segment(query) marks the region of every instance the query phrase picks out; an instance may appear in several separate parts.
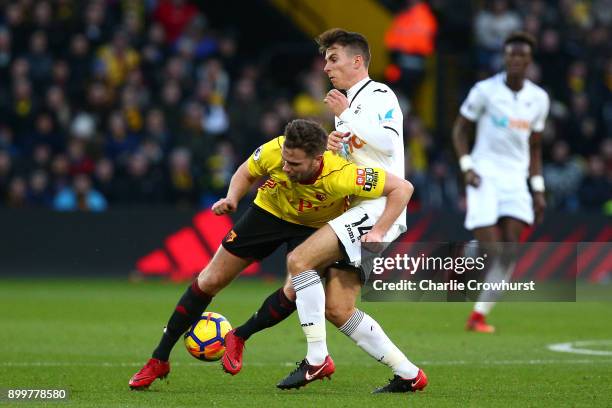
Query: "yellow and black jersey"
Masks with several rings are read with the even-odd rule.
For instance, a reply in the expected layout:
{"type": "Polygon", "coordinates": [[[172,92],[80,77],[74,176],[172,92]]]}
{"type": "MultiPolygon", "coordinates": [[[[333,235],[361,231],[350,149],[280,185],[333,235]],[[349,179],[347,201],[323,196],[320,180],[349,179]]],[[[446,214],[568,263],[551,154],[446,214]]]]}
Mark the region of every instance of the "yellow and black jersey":
{"type": "Polygon", "coordinates": [[[382,195],[386,177],[385,171],[381,169],[360,167],[329,151],[324,152],[322,165],[316,178],[310,182],[292,182],[282,169],[283,163],[281,152],[285,136],[280,136],[259,147],[248,160],[249,173],[255,177],[268,176],[267,180],[260,187],[253,203],[281,219],[293,223],[318,228],[343,213],[348,207],[348,196],[355,196],[367,198],[376,198],[382,195]]]}

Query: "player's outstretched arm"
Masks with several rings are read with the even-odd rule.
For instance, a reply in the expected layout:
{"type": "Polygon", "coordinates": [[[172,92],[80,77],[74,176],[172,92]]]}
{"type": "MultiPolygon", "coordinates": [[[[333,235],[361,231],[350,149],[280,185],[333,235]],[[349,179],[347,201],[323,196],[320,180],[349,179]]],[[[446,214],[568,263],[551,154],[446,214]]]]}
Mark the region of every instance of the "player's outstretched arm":
{"type": "Polygon", "coordinates": [[[213,205],[211,209],[216,215],[220,215],[232,213],[236,211],[238,203],[251,188],[253,184],[257,181],[258,177],[251,175],[248,168],[248,162],[245,161],[237,170],[232,177],[230,183],[226,197],[222,198],[215,203],[213,205]]]}
{"type": "Polygon", "coordinates": [[[530,148],[530,158],[529,169],[530,183],[533,195],[533,201],[536,223],[540,223],[542,221],[544,212],[546,207],[546,202],[544,193],[545,189],[544,180],[542,174],[542,151],[541,144],[542,132],[533,132],[530,136],[529,142],[530,148]]]}
{"type": "Polygon", "coordinates": [[[469,152],[469,145],[468,141],[470,136],[474,130],[474,123],[463,116],[464,115],[459,114],[454,124],[452,133],[453,145],[459,161],[460,167],[464,175],[464,180],[467,185],[471,185],[477,188],[480,184],[480,176],[474,171],[472,161],[469,152]]]}
{"type": "Polygon", "coordinates": [[[390,173],[386,173],[386,177],[383,191],[383,195],[387,197],[385,208],[381,216],[370,231],[361,238],[362,242],[383,242],[383,239],[387,232],[406,208],[410,200],[414,190],[413,185],[408,181],[402,178],[396,176],[390,173]]]}

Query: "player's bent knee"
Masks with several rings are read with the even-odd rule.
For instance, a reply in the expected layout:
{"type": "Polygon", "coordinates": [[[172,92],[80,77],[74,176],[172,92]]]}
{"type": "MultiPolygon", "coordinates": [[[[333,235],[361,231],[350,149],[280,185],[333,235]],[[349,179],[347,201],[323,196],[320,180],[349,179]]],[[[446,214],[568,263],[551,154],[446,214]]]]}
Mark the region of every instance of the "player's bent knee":
{"type": "Polygon", "coordinates": [[[287,257],[287,269],[290,275],[294,276],[304,271],[308,270],[313,269],[313,266],[304,261],[303,257],[299,253],[298,251],[294,250],[287,257]]]}
{"type": "Polygon", "coordinates": [[[205,268],[199,275],[197,279],[199,288],[205,293],[211,296],[215,295],[222,290],[225,285],[225,280],[218,276],[217,276],[205,268]]]}
{"type": "Polygon", "coordinates": [[[326,305],[325,314],[326,319],[337,327],[339,328],[345,324],[350,318],[355,311],[355,307],[345,307],[331,304],[330,306],[326,305]]]}
{"type": "Polygon", "coordinates": [[[295,302],[296,298],[296,293],[292,285],[290,280],[286,280],[284,287],[283,285],[283,291],[286,297],[290,300],[294,302],[295,302]]]}

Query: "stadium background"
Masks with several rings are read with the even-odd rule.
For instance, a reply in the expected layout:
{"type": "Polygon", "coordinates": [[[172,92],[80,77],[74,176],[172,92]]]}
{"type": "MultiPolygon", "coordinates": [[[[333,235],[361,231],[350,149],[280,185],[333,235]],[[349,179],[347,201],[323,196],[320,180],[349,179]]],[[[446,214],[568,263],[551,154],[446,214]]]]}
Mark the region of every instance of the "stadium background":
{"type": "MultiPolygon", "coordinates": [[[[54,386],[65,370],[73,374],[72,361],[85,361],[85,371],[100,361],[123,370],[104,392],[123,386],[135,366],[126,365],[146,355],[162,321],[184,285],[152,282],[130,285],[148,275],[165,281],[186,281],[203,266],[230,223],[228,218],[210,217],[206,210],[226,189],[234,169],[261,143],[281,133],[285,122],[296,117],[311,117],[331,127],[333,121],[321,101],[329,85],[312,38],[326,28],[338,26],[365,33],[373,48],[372,76],[395,87],[405,112],[406,177],[416,186],[405,240],[465,240],[471,238],[461,225],[466,204],[449,135],[459,105],[475,81],[500,69],[500,45],[507,32],[521,28],[538,38],[539,47],[529,76],[548,91],[552,102],[544,140],[544,170],[549,208],[543,225],[525,233],[524,240],[604,242],[589,254],[588,268],[578,276],[608,291],[612,267],[612,79],[611,2],[607,0],[428,1],[438,26],[434,44],[416,38],[417,51],[390,50],[383,39],[394,18],[417,2],[384,0],[326,1],[320,0],[218,1],[112,0],[0,0],[0,303],[5,330],[0,337],[4,375],[0,384],[31,386],[32,379],[54,386]],[[107,355],[90,355],[84,349],[93,342],[74,325],[111,340],[102,349],[107,355]],[[395,64],[404,53],[422,63],[406,77],[395,64]],[[39,351],[26,346],[37,341],[41,325],[57,339],[39,351]],[[147,306],[132,317],[112,320],[140,301],[147,306]],[[162,302],[142,294],[149,290],[162,296],[162,302]],[[109,320],[113,335],[100,329],[109,320]],[[42,362],[48,377],[35,372],[42,362]],[[124,331],[136,325],[143,334],[124,331]]],[[[535,311],[526,304],[499,310],[499,317],[508,326],[508,336],[492,346],[479,339],[474,342],[492,359],[496,350],[512,348],[517,342],[538,348],[540,341],[583,338],[610,339],[612,335],[602,324],[610,317],[609,303],[541,306],[535,311]],[[536,321],[553,323],[539,330],[514,319],[531,311],[536,321]],[[526,329],[533,332],[528,340],[522,334],[526,329]]],[[[421,306],[419,341],[446,336],[446,342],[436,340],[426,349],[424,358],[461,357],[467,348],[449,344],[470,341],[456,333],[467,309],[421,306]],[[457,323],[440,329],[433,322],[450,319],[457,323]]],[[[284,271],[282,253],[246,272],[265,280],[246,280],[213,307],[239,321],[250,313],[284,271]]],[[[495,364],[479,369],[490,399],[453,399],[453,382],[426,405],[512,405],[517,401],[485,381],[500,374],[495,364]]],[[[566,367],[592,380],[582,388],[606,395],[603,376],[610,362],[585,360],[566,367]]],[[[403,323],[391,317],[405,312],[406,305],[377,306],[391,333],[419,352],[403,323]]],[[[550,405],[567,401],[552,373],[548,373],[550,405]]],[[[456,370],[439,371],[438,378],[474,374],[470,361],[456,370]]],[[[543,356],[517,348],[513,355],[538,361],[543,356]]],[[[527,371],[518,365],[506,373],[513,382],[527,371]]],[[[76,386],[82,398],[94,381],[76,386]]],[[[286,325],[284,331],[298,343],[300,337],[286,325]]],[[[285,359],[293,358],[294,349],[279,350],[285,359]]],[[[183,369],[195,376],[195,367],[183,361],[183,369]]],[[[112,402],[121,407],[133,402],[129,398],[112,402]]],[[[215,379],[222,393],[232,389],[215,379]]],[[[547,267],[564,260],[556,256],[547,267]]],[[[592,404],[605,406],[595,395],[592,404]]],[[[178,386],[190,388],[185,377],[178,386]]]]}

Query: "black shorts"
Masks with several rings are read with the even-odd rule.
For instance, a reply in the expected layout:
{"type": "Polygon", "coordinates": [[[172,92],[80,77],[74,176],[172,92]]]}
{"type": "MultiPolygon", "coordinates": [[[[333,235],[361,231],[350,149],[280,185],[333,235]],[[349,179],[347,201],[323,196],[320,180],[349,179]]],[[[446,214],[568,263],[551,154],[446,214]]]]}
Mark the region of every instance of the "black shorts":
{"type": "Polygon", "coordinates": [[[222,241],[222,245],[227,251],[240,258],[260,260],[270,255],[280,246],[286,242],[288,252],[292,251],[318,229],[285,221],[262,209],[253,203],[240,218],[222,241]]]}

